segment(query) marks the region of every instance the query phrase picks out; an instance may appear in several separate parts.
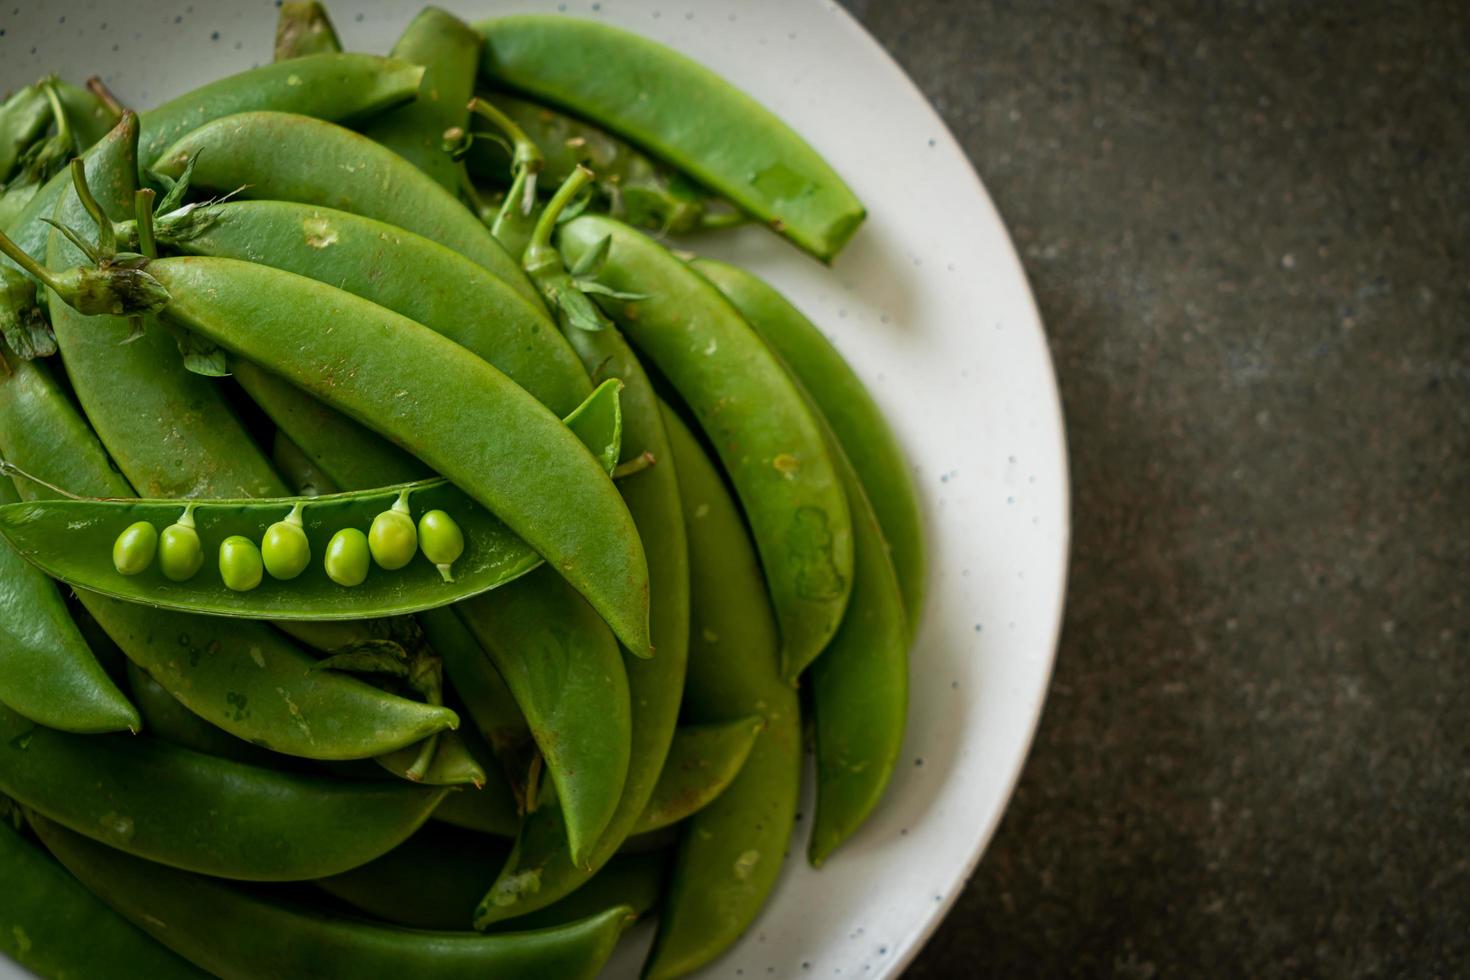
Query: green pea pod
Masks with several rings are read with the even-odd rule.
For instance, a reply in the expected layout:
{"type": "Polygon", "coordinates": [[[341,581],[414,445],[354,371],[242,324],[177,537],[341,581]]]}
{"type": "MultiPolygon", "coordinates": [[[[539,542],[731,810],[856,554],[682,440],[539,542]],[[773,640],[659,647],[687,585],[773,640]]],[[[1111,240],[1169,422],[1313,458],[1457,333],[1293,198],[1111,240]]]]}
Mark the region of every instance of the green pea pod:
{"type": "Polygon", "coordinates": [[[575,891],[615,853],[637,823],[657,785],[677,723],[688,649],[689,585],[688,557],[679,501],[679,489],[661,413],[649,379],[616,328],[588,332],[574,326],[558,298],[569,286],[569,276],[550,244],[551,231],[578,184],[569,180],[543,212],[523,260],[536,281],[557,305],[561,326],[591,373],[624,379],[624,459],[653,459],[653,464],[622,478],[617,485],[649,549],[652,631],[658,654],[651,661],[624,654],[624,662],[633,709],[630,728],[631,759],[622,792],[608,826],[592,850],[569,846],[574,832],[562,818],[565,811],[545,806],[526,816],[511,858],[477,910],[477,928],[536,911],[575,891]]]}
{"type": "MultiPolygon", "coordinates": [[[[287,489],[226,402],[222,389],[210,379],[186,370],[176,340],[155,321],[148,324],[143,336],[129,340],[135,329],[127,317],[87,317],[61,302],[50,303],[52,323],[76,395],[98,435],[130,483],[146,497],[249,496],[284,496],[287,489]],[[210,461],[203,466],[179,465],[180,457],[210,461]]],[[[98,204],[115,220],[133,214],[138,118],[130,113],[86,159],[86,182],[98,204]]],[[[59,232],[52,232],[47,265],[61,271],[88,259],[59,232]]],[[[62,194],[56,219],[79,230],[92,222],[74,187],[62,194]]]]}
{"type": "MultiPolygon", "coordinates": [[[[479,789],[466,789],[449,793],[434,813],[434,820],[448,825],[495,837],[510,838],[515,836],[521,820],[517,802],[505,780],[487,778],[485,786],[479,789]]],[[[486,880],[493,874],[493,868],[486,880]]]]}
{"type": "Polygon", "coordinates": [[[273,437],[272,452],[272,462],[291,488],[303,496],[312,497],[337,492],[336,484],[309,459],[305,452],[282,431],[278,429],[273,437]]]}
{"type": "MultiPolygon", "coordinates": [[[[427,929],[465,929],[477,903],[506,854],[506,844],[480,835],[430,825],[390,853],[362,867],[315,883],[318,887],[370,915],[398,925],[427,929]]],[[[652,853],[617,856],[580,890],[540,912],[512,923],[517,930],[551,927],[573,922],[618,905],[626,905],[638,916],[651,911],[658,901],[666,854],[652,853]]]]}
{"type": "Polygon", "coordinates": [[[267,366],[303,389],[405,447],[491,511],[538,552],[593,605],[630,649],[649,654],[647,563],[636,526],[605,471],[567,426],[497,370],[430,330],[341,290],[267,267],[227,259],[185,258],[149,262],[147,274],[170,294],[163,318],[248,360],[267,366]],[[302,323],[333,324],[332,330],[302,332],[302,323]],[[462,425],[464,417],[476,418],[476,426],[462,425]]]}
{"type": "MultiPolygon", "coordinates": [[[[0,648],[5,651],[0,677],[0,701],[28,718],[54,728],[72,732],[91,733],[140,729],[140,714],[106,674],[73,621],[58,590],[46,576],[22,560],[12,547],[0,544],[0,648]]],[[[12,482],[0,477],[0,504],[19,501],[12,482]]]]}
{"type": "Polygon", "coordinates": [[[820,155],[771,112],[706,68],[660,44],[602,23],[554,15],[524,15],[501,18],[476,25],[485,37],[481,71],[491,80],[587,118],[675,165],[703,185],[723,195],[823,261],[831,261],[865,218],[864,206],[820,155]]]}
{"type": "Polygon", "coordinates": [[[642,299],[610,300],[604,305],[640,352],[654,363],[690,407],[725,466],[750,523],[781,630],[783,671],[791,682],[820,654],[839,626],[851,586],[853,566],[851,516],[839,474],[825,441],[820,421],[778,359],[712,285],[652,239],[619,222],[599,216],[582,216],[561,226],[558,243],[571,264],[599,247],[608,248],[597,282],[619,293],[643,295],[642,299]]]}
{"type": "Polygon", "coordinates": [[[765,724],[764,717],[754,715],[732,721],[682,727],[677,731],[656,788],[633,830],[632,834],[645,834],[679,823],[707,806],[721,794],[738,775],[765,724]]]}
{"type": "Polygon", "coordinates": [[[279,62],[310,55],[342,52],[341,42],[324,6],[315,0],[289,0],[281,4],[276,29],[274,47],[274,61],[279,62]]]}
{"type": "Polygon", "coordinates": [[[120,980],[173,980],[177,978],[205,979],[206,975],[112,911],[38,847],[27,842],[6,820],[0,820],[0,875],[6,883],[0,894],[0,952],[24,968],[43,976],[66,977],[108,976],[120,980]]]}
{"type": "Polygon", "coordinates": [[[198,128],[161,153],[154,169],[176,179],[193,160],[191,187],[223,193],[238,192],[246,198],[288,200],[349,211],[390,223],[430,238],[476,262],[517,290],[533,305],[540,299],[518,266],[474,215],[452,194],[406,160],[368,138],[337,125],[305,116],[278,112],[251,112],[215,120],[198,128]]]}
{"type": "Polygon", "coordinates": [[[252,744],[208,723],[178,702],[167,690],[135,664],[129,662],[126,667],[130,690],[139,707],[149,735],[188,749],[251,765],[272,767],[280,765],[284,757],[252,744]]]}
{"type": "MultiPolygon", "coordinates": [[[[158,241],[185,253],[253,261],[329,283],[427,326],[490,362],[559,415],[570,413],[591,391],[585,372],[540,303],[534,304],[465,257],[423,236],[350,212],[284,201],[230,201],[191,208],[159,217],[155,231],[158,241]]],[[[370,485],[401,481],[379,474],[370,485]]],[[[119,229],[124,238],[134,237],[135,230],[119,229]]]]}
{"type": "Polygon", "coordinates": [[[628,677],[613,637],[598,621],[593,610],[547,570],[540,569],[508,587],[470,600],[454,608],[508,685],[526,718],[557,794],[558,806],[543,806],[539,812],[554,813],[567,830],[560,849],[574,863],[584,862],[613,817],[624,788],[631,751],[628,677]]]}
{"type": "MultiPolygon", "coordinates": [[[[717,197],[673,169],[650,158],[626,142],[593,125],[543,105],[498,91],[480,95],[502,112],[545,154],[540,185],[552,190],[582,165],[595,172],[596,208],[633,225],[660,233],[682,234],[706,228],[727,227],[745,219],[729,202],[717,197]]],[[[476,134],[464,162],[473,176],[501,183],[509,181],[513,160],[499,140],[476,134]]]]}
{"type": "Polygon", "coordinates": [[[232,886],[197,875],[165,869],[94,843],[40,818],[32,822],[43,842],[62,863],[102,900],[186,959],[222,978],[350,976],[363,979],[412,977],[430,980],[471,976],[594,978],[634,914],[622,905],[585,920],[555,929],[490,936],[465,933],[416,931],[375,925],[311,909],[280,905],[232,886]]]}
{"type": "MultiPolygon", "coordinates": [[[[354,758],[374,755],[407,745],[458,722],[452,710],[397,698],[343,674],[311,671],[312,660],[264,624],[153,610],[82,591],[78,598],[131,659],[155,677],[194,711],[229,732],[286,753],[316,758],[354,758]]],[[[8,461],[51,483],[112,496],[128,496],[132,488],[111,468],[104,452],[66,396],[40,365],[16,360],[0,383],[0,451],[8,461]]],[[[44,486],[26,480],[17,485],[25,499],[50,495],[44,486]]]]}
{"type": "Polygon", "coordinates": [[[88,149],[105,137],[119,122],[122,114],[120,110],[103,99],[93,92],[58,79],[55,83],[58,97],[68,117],[68,122],[74,131],[76,142],[80,150],[88,149]]]}
{"type": "Polygon", "coordinates": [[[416,830],[434,809],[445,791],[430,791],[395,781],[353,782],[259,768],[191,751],[145,735],[79,736],[42,728],[0,707],[0,792],[80,833],[152,861],[216,876],[248,880],[303,880],[338,873],[384,854],[416,830]]]}
{"type": "MultiPolygon", "coordinates": [[[[855,562],[852,597],[844,621],[823,656],[810,669],[817,750],[817,805],[809,851],[811,864],[818,866],[863,823],[884,793],[901,751],[906,720],[908,681],[907,650],[912,631],[907,618],[901,584],[879,522],[859,474],[834,429],[823,416],[823,424],[853,513],[855,562]]],[[[730,267],[699,267],[715,283],[763,338],[797,338],[808,343],[797,352],[817,351],[819,368],[807,374],[822,379],[832,357],[841,360],[809,322],[776,292],[743,271],[730,267]]],[[[908,503],[912,503],[912,486],[898,456],[883,461],[899,467],[897,473],[883,475],[883,485],[899,485],[909,491],[908,503]]],[[[856,402],[877,413],[848,368],[846,375],[862,398],[836,400],[840,409],[856,402]]],[[[917,510],[899,506],[907,530],[917,530],[917,510]]],[[[878,417],[880,454],[886,428],[878,417]]],[[[913,538],[909,546],[922,549],[922,538],[913,538]]],[[[865,450],[869,443],[856,440],[849,444],[865,450]]],[[[792,368],[793,377],[800,386],[804,377],[792,368]]],[[[809,394],[819,415],[821,408],[809,394]]]]}
{"type": "Polygon", "coordinates": [[[769,285],[734,265],[700,258],[691,264],[724,294],[792,371],[828,422],[858,474],[887,541],[907,610],[911,633],[917,626],[925,594],[926,570],[923,525],[917,490],[904,454],[889,425],[859,378],[821,331],[769,285]]]}
{"type": "Polygon", "coordinates": [[[42,85],[37,83],[15,91],[0,106],[0,182],[9,180],[24,151],[41,137],[52,120],[52,112],[42,85]]]}
{"type": "Polygon", "coordinates": [[[461,20],[433,6],[423,8],[405,30],[390,53],[393,57],[425,66],[422,97],[409,104],[379,116],[363,129],[364,134],[407,159],[451,193],[458,193],[461,169],[442,147],[446,130],[467,125],[467,104],[473,92],[483,38],[461,20]]]}
{"type": "Polygon", "coordinates": [[[789,840],[797,806],[801,764],[801,732],[797,696],[778,671],[776,629],[757,559],[735,503],[696,439],[671,412],[667,424],[673,442],[690,545],[692,596],[690,668],[685,693],[685,715],[692,722],[716,722],[755,712],[767,722],[736,779],[719,797],[683,824],[654,947],[643,973],[648,980],[665,980],[687,974],[712,961],[734,943],[756,917],[775,883],[789,840]]]}
{"type": "MultiPolygon", "coordinates": [[[[212,82],[140,115],[139,160],[152,160],[178,138],[214,119],[238,113],[264,109],[296,113],[342,122],[359,119],[410,100],[417,94],[424,70],[419,66],[363,54],[320,54],[260,67],[212,82]]],[[[20,248],[36,258],[44,255],[51,228],[41,219],[52,217],[61,193],[70,186],[70,178],[63,173],[52,178],[26,205],[14,221],[3,226],[20,248]]]]}

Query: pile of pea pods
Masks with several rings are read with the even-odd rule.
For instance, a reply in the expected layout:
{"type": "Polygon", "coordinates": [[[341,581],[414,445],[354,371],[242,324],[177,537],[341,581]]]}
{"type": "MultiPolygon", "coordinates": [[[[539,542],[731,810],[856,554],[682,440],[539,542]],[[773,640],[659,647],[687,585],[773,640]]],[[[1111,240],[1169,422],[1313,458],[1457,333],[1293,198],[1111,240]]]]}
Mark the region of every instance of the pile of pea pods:
{"type": "Polygon", "coordinates": [[[816,803],[805,848],[813,866],[833,858],[880,801],[902,747],[908,654],[924,592],[923,532],[908,465],[872,399],[821,332],[772,288],[744,270],[670,247],[753,221],[828,262],[860,227],[865,209],[829,165],[778,118],[702,66],[656,43],[602,24],[558,15],[508,16],[471,26],[434,7],[417,15],[387,57],[346,52],[320,4],[282,5],[273,61],[137,114],[102,87],[43,79],[0,104],[0,858],[0,950],[45,977],[595,977],[635,918],[657,920],[644,977],[667,980],[711,964],[751,926],[775,885],[795,827],[804,752],[815,755],[816,803]]]}

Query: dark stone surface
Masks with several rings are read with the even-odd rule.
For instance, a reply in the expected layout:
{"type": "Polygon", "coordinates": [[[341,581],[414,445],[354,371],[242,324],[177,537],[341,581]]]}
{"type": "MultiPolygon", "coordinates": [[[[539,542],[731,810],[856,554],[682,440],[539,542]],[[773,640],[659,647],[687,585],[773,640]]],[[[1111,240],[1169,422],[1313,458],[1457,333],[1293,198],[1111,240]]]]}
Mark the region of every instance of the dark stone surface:
{"type": "Polygon", "coordinates": [[[1470,266],[1470,3],[973,2],[850,0],[850,6],[909,71],[962,141],[1012,230],[1047,322],[1066,406],[1074,470],[1075,544],[1069,603],[1056,678],[1034,752],[1004,824],[964,896],[908,976],[1466,976],[1470,969],[1470,266]]]}

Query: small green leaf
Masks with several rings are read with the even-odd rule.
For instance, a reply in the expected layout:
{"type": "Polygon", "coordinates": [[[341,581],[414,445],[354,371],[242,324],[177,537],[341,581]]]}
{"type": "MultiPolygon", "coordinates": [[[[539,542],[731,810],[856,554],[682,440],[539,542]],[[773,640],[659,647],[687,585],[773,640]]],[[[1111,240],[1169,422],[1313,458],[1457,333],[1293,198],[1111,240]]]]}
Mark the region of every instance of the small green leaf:
{"type": "Polygon", "coordinates": [[[600,272],[610,251],[611,241],[611,235],[604,235],[593,248],[584,253],[568,271],[575,278],[596,277],[600,272]]]}
{"type": "Polygon", "coordinates": [[[76,230],[65,224],[48,217],[41,217],[42,221],[50,225],[59,232],[73,245],[85,255],[92,264],[100,263],[101,257],[96,247],[84,240],[76,230]]]}
{"type": "Polygon", "coordinates": [[[612,324],[591,299],[575,288],[560,290],[558,297],[558,306],[569,325],[577,329],[589,332],[598,332],[608,328],[612,324]]]}
{"type": "Polygon", "coordinates": [[[626,301],[639,301],[649,299],[649,294],[628,292],[615,290],[591,279],[574,279],[574,285],[579,291],[589,294],[605,295],[614,298],[626,301]]]}
{"type": "Polygon", "coordinates": [[[176,340],[186,368],[193,373],[208,377],[228,377],[226,351],[188,331],[177,331],[176,340]]]}
{"type": "Polygon", "coordinates": [[[189,159],[179,177],[175,180],[150,171],[150,176],[161,182],[167,181],[165,193],[160,199],[155,209],[155,214],[166,214],[178,208],[183,202],[188,192],[194,168],[200,151],[196,151],[189,159]]]}

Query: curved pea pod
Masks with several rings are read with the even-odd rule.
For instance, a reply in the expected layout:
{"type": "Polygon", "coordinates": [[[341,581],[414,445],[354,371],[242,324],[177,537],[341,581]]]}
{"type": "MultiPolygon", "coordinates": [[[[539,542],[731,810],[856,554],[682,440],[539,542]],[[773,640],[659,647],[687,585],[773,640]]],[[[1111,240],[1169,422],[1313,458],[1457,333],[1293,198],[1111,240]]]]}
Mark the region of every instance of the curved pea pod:
{"type": "Polygon", "coordinates": [[[694,971],[722,954],[755,919],[776,881],[790,837],[798,800],[801,763],[801,732],[797,696],[778,671],[776,625],[761,580],[759,564],[734,501],[698,442],[671,412],[667,421],[674,446],[689,537],[692,587],[691,648],[684,714],[693,722],[717,722],[754,712],[767,721],[738,776],[719,797],[684,823],[669,878],[657,938],[643,973],[648,980],[668,980],[694,971]]]}
{"type": "Polygon", "coordinates": [[[634,915],[622,905],[572,924],[554,929],[490,936],[465,933],[420,931],[375,925],[308,908],[282,905],[199,875],[163,868],[99,845],[42,819],[34,822],[39,837],[59,860],[104,902],[192,963],[222,978],[346,976],[388,980],[409,976],[426,980],[472,976],[586,978],[595,977],[634,915]]]}
{"type": "Polygon", "coordinates": [[[409,450],[500,518],[590,602],[631,650],[649,653],[648,566],[637,528],[610,478],[574,432],[502,373],[427,328],[333,287],[266,267],[227,259],[182,258],[151,261],[147,272],[172,296],[161,316],[247,360],[266,366],[311,394],[409,450]],[[303,333],[302,323],[332,324],[334,329],[303,333]]]}
{"type": "Polygon", "coordinates": [[[561,226],[558,245],[572,264],[608,240],[598,282],[618,292],[643,295],[644,299],[609,301],[605,307],[638,350],[655,364],[689,406],[725,466],[753,531],[781,632],[783,673],[792,681],[821,653],[840,623],[851,589],[853,566],[851,514],[818,417],[777,358],[739,314],[709,282],[653,240],[622,223],[599,216],[582,216],[561,226]]]}
{"type": "MultiPolygon", "coordinates": [[[[521,827],[513,854],[477,910],[477,928],[532,913],[575,891],[616,853],[643,813],[660,777],[678,719],[688,650],[689,596],[688,555],[679,501],[679,489],[663,419],[649,379],[616,328],[587,332],[570,324],[561,310],[563,329],[590,372],[623,378],[624,460],[653,459],[653,464],[619,479],[618,487],[648,547],[651,588],[651,623],[658,655],[647,661],[626,653],[623,657],[632,707],[630,734],[631,755],[626,782],[606,830],[584,858],[570,845],[571,831],[556,808],[542,807],[529,814],[521,827]]],[[[543,212],[525,256],[527,268],[550,297],[566,286],[567,272],[549,245],[550,231],[566,198],[564,187],[543,212]]]]}
{"type": "Polygon", "coordinates": [[[671,826],[702,810],[720,795],[738,775],[765,724],[764,717],[753,715],[731,721],[681,727],[676,733],[655,789],[633,830],[633,834],[645,834],[671,826]]]}
{"type": "Polygon", "coordinates": [[[41,84],[37,83],[15,90],[0,106],[0,181],[8,180],[25,150],[43,134],[53,118],[48,99],[41,84]]]}
{"type": "MultiPolygon", "coordinates": [[[[852,596],[844,621],[824,654],[810,669],[817,752],[817,805],[809,851],[812,865],[819,865],[862,824],[882,797],[901,752],[907,712],[908,673],[907,650],[912,631],[906,614],[902,586],[876,514],[859,473],[832,427],[821,417],[853,514],[855,560],[852,596]]],[[[807,375],[825,381],[838,366],[845,367],[817,331],[784,299],[750,275],[728,266],[702,268],[764,338],[790,338],[809,368],[807,375]]],[[[841,393],[862,397],[836,398],[835,405],[862,414],[866,409],[876,421],[880,464],[900,467],[880,477],[880,485],[899,488],[894,505],[902,529],[918,535],[917,513],[902,459],[884,454],[886,428],[850,370],[834,372],[841,393]]],[[[922,564],[922,539],[907,538],[904,554],[922,564]]],[[[867,448],[856,430],[851,445],[867,448]]],[[[793,368],[791,373],[800,386],[804,377],[793,368]]]]}
{"type": "MultiPolygon", "coordinates": [[[[134,337],[134,324],[126,317],[84,316],[63,302],[50,303],[53,328],[76,396],[101,441],[128,480],[142,495],[152,497],[237,496],[285,496],[286,488],[227,403],[220,385],[185,368],[176,340],[150,317],[142,337],[134,337]],[[180,465],[180,458],[207,460],[207,466],[180,465]]],[[[86,159],[86,182],[99,206],[115,220],[133,213],[138,118],[130,113],[86,159]]],[[[88,259],[57,230],[49,244],[47,266],[62,271],[88,259]]],[[[56,217],[60,223],[79,229],[89,227],[90,217],[73,186],[62,194],[56,217]]]]}
{"type": "Polygon", "coordinates": [[[91,90],[57,79],[55,85],[57,94],[74,132],[77,145],[84,150],[91,147],[117,125],[123,112],[115,104],[110,104],[91,90]]]}
{"type": "MultiPolygon", "coordinates": [[[[566,415],[586,397],[591,387],[576,357],[539,302],[534,303],[462,255],[430,239],[383,222],[346,211],[286,201],[229,201],[161,215],[155,231],[159,241],[185,253],[257,262],[334,285],[431,328],[492,364],[559,415],[566,415]]],[[[379,474],[371,486],[400,481],[379,474]]],[[[255,387],[254,379],[237,369],[237,377],[255,387]]]]}
{"type": "MultiPolygon", "coordinates": [[[[390,853],[362,867],[315,883],[318,887],[370,915],[398,925],[427,929],[465,929],[476,905],[508,850],[504,843],[481,835],[430,825],[390,853]]],[[[511,923],[517,930],[544,928],[567,924],[619,905],[628,906],[636,916],[651,911],[658,901],[666,854],[653,852],[615,857],[581,889],[536,914],[511,923]]]]}
{"type": "Polygon", "coordinates": [[[453,194],[459,190],[460,168],[443,148],[445,130],[466,125],[468,113],[465,107],[473,92],[483,38],[461,20],[433,6],[423,8],[394,45],[391,56],[426,66],[421,98],[378,117],[365,126],[362,133],[404,157],[453,194]]]}
{"type": "MultiPolygon", "coordinates": [[[[139,160],[150,161],[180,137],[214,119],[251,110],[276,110],[343,122],[359,119],[413,99],[423,76],[423,67],[365,54],[319,54],[252,69],[210,83],[140,115],[139,160]]],[[[70,178],[63,172],[46,183],[5,230],[30,255],[43,258],[51,228],[41,219],[51,217],[62,192],[70,185],[70,178]]]]}
{"type": "Polygon", "coordinates": [[[289,0],[280,5],[274,41],[274,61],[279,62],[314,54],[339,53],[342,49],[341,42],[324,6],[315,0],[289,0]]]}
{"type": "MultiPolygon", "coordinates": [[[[21,559],[9,545],[0,545],[0,649],[5,650],[0,672],[0,701],[28,718],[54,728],[82,734],[139,729],[141,722],[139,713],[103,670],[71,617],[53,581],[21,559]]],[[[19,501],[13,483],[0,476],[0,505],[19,501]]]]}
{"type": "Polygon", "coordinates": [[[191,750],[251,765],[277,766],[284,761],[284,757],[252,744],[208,723],[178,702],[166,689],[135,664],[128,661],[126,669],[130,689],[145,723],[147,733],[151,736],[191,750]]]}
{"type": "Polygon", "coordinates": [[[564,817],[567,832],[560,849],[575,863],[583,863],[613,817],[624,788],[631,751],[629,686],[627,674],[614,638],[590,607],[548,570],[542,568],[507,588],[475,598],[454,608],[511,690],[529,725],[557,794],[557,806],[543,805],[540,810],[564,817]]]}
{"type": "Polygon", "coordinates": [[[600,23],[554,15],[523,15],[501,18],[476,25],[485,37],[481,71],[489,79],[585,117],[673,164],[699,182],[732,201],[823,261],[831,261],[865,218],[865,207],[821,156],[771,112],[708,69],[658,43],[600,23]]]}
{"type": "Polygon", "coordinates": [[[715,260],[697,259],[691,264],[726,296],[790,369],[825,418],[858,475],[882,529],[898,577],[912,634],[922,611],[926,577],[923,523],[917,490],[901,446],[861,380],[819,329],[773,288],[745,270],[715,260]]]}
{"type": "Polygon", "coordinates": [[[478,219],[452,194],[408,161],[370,139],[342,127],[306,116],[277,112],[251,112],[214,120],[179,140],[159,157],[154,170],[177,179],[192,160],[191,187],[222,193],[238,192],[247,198],[295,201],[348,211],[393,224],[433,240],[473,260],[510,285],[532,304],[540,300],[519,267],[478,219]]]}
{"type": "Polygon", "coordinates": [[[0,872],[6,885],[0,892],[0,952],[23,968],[43,976],[106,976],[124,980],[204,980],[208,976],[177,956],[111,910],[39,848],[27,842],[6,820],[0,820],[0,872]]]}
{"type": "Polygon", "coordinates": [[[57,822],[112,846],[163,864],[212,875],[245,880],[303,880],[338,873],[384,854],[419,828],[444,794],[394,781],[353,782],[255,767],[191,751],[145,735],[78,736],[40,727],[0,707],[0,792],[57,822]]]}
{"type": "MultiPolygon", "coordinates": [[[[506,779],[487,778],[485,786],[475,789],[464,789],[449,793],[435,811],[434,819],[441,823],[486,835],[504,838],[514,837],[520,824],[518,805],[506,779]]],[[[491,868],[485,876],[486,883],[494,876],[491,868]]]]}
{"type": "MultiPolygon", "coordinates": [[[[500,91],[481,95],[509,117],[543,151],[545,158],[539,185],[552,190],[581,165],[595,172],[596,208],[624,221],[655,232],[679,234],[707,228],[726,227],[745,219],[733,206],[671,168],[652,159],[628,143],[594,125],[539,104],[500,91]]],[[[465,159],[468,170],[477,177],[502,183],[509,181],[512,161],[503,144],[478,132],[465,159]]]]}

